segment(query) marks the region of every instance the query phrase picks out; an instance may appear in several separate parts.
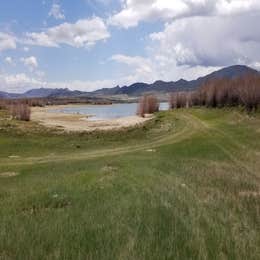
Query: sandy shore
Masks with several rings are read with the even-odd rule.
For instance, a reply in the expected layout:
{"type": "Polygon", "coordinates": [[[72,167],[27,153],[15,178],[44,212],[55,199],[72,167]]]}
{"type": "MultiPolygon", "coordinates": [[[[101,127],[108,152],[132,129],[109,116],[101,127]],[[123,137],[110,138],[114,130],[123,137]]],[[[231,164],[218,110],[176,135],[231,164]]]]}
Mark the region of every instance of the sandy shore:
{"type": "Polygon", "coordinates": [[[32,112],[31,119],[32,121],[36,121],[45,126],[50,127],[54,127],[63,129],[66,131],[83,131],[106,130],[110,130],[124,128],[139,125],[152,118],[150,116],[144,118],[137,116],[131,116],[122,118],[105,120],[92,121],[87,119],[87,116],[75,114],[57,113],[53,113],[48,110],[62,109],[66,107],[79,106],[83,105],[69,105],[65,106],[63,105],[61,106],[53,106],[40,108],[38,107],[32,108],[32,112]]]}

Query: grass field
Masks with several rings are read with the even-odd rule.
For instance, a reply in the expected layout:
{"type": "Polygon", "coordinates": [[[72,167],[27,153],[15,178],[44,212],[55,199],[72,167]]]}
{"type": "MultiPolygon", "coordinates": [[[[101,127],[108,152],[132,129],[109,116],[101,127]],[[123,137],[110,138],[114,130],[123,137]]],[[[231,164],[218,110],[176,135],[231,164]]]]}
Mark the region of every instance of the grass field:
{"type": "Polygon", "coordinates": [[[0,259],[156,259],[244,259],[260,259],[260,114],[249,115],[236,109],[191,109],[174,112],[162,112],[144,126],[115,132],[101,133],[64,134],[59,130],[48,130],[32,122],[23,123],[8,120],[2,112],[0,123],[0,259]]]}

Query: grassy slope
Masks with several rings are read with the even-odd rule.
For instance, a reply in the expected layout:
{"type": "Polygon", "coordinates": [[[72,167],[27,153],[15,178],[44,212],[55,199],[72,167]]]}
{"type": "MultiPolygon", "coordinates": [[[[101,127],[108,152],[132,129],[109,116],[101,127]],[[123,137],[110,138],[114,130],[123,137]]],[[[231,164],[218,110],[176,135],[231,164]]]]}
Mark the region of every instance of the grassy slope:
{"type": "Polygon", "coordinates": [[[195,110],[162,113],[145,127],[113,133],[77,134],[63,134],[56,132],[47,131],[31,123],[15,123],[4,120],[0,121],[0,174],[6,172],[17,172],[18,176],[0,179],[0,259],[242,259],[259,259],[260,253],[260,186],[260,116],[250,117],[235,110],[195,110]],[[19,158],[7,158],[11,155],[21,156],[19,158]]]}

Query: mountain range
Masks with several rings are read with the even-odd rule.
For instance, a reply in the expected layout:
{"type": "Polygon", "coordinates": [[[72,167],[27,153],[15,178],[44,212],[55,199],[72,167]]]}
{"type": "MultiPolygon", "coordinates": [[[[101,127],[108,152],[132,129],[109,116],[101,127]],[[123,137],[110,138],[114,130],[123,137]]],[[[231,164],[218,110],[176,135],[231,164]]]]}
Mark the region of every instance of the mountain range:
{"type": "Polygon", "coordinates": [[[78,90],[72,91],[67,88],[63,89],[42,88],[36,89],[32,89],[24,93],[20,94],[10,93],[4,92],[0,92],[0,98],[47,98],[78,97],[94,97],[109,96],[126,95],[132,97],[136,97],[141,95],[145,93],[163,93],[163,94],[176,91],[185,91],[194,90],[200,86],[207,80],[223,78],[231,79],[245,75],[251,73],[255,74],[260,72],[249,67],[242,65],[236,65],[228,67],[224,68],[199,78],[195,80],[188,81],[183,79],[177,81],[173,81],[167,82],[158,80],[151,84],[143,83],[142,82],[131,84],[133,85],[128,86],[109,88],[105,88],[90,92],[76,91],[78,90]]]}

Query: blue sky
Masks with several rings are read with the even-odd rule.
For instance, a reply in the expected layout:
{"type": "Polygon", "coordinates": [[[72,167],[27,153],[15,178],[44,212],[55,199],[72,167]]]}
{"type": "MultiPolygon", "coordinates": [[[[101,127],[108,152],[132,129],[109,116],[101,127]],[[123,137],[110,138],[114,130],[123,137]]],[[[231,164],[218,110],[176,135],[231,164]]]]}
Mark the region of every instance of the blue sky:
{"type": "Polygon", "coordinates": [[[236,64],[245,64],[259,69],[260,65],[260,29],[257,25],[260,17],[260,1],[255,0],[118,0],[14,0],[0,2],[0,91],[22,92],[32,88],[47,87],[55,88],[64,87],[89,91],[104,87],[111,87],[133,83],[137,81],[152,82],[159,79],[164,80],[177,80],[181,78],[192,79],[206,74],[221,67],[236,64]]]}

